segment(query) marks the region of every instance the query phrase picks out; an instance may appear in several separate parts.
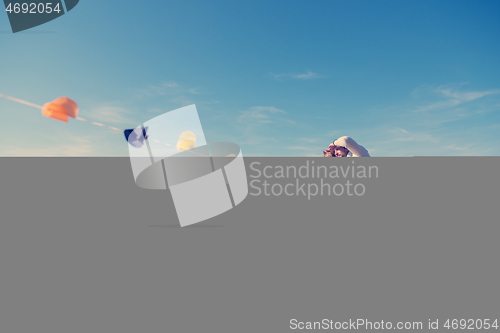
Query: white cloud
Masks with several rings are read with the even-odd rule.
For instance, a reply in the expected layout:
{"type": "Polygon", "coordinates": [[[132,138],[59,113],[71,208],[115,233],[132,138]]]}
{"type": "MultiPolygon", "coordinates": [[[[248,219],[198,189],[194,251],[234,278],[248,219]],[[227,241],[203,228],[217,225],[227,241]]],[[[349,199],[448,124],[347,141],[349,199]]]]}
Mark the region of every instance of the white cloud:
{"type": "Polygon", "coordinates": [[[308,151],[312,150],[316,150],[315,147],[305,146],[286,146],[286,149],[295,150],[304,150],[308,151]]]}
{"type": "Polygon", "coordinates": [[[101,121],[107,124],[120,123],[132,123],[132,120],[126,117],[133,114],[128,110],[120,107],[114,106],[100,106],[98,107],[92,108],[87,112],[85,114],[85,119],[101,121]]]}
{"type": "Polygon", "coordinates": [[[199,88],[187,88],[182,86],[175,82],[169,81],[165,81],[158,85],[151,85],[146,88],[139,90],[139,97],[144,97],[167,96],[176,96],[184,94],[191,95],[197,95],[201,93],[199,88]]]}
{"type": "Polygon", "coordinates": [[[158,85],[151,85],[143,89],[139,90],[136,97],[142,99],[142,98],[163,97],[167,98],[169,102],[173,104],[172,107],[182,107],[194,104],[200,105],[201,104],[214,104],[219,102],[217,101],[205,101],[199,100],[199,96],[203,94],[203,89],[201,88],[186,87],[175,82],[169,81],[165,81],[158,85]]]}
{"type": "Polygon", "coordinates": [[[425,132],[410,132],[398,127],[393,128],[387,132],[394,135],[387,137],[392,141],[416,142],[439,142],[432,134],[425,132]]]}
{"type": "Polygon", "coordinates": [[[434,142],[436,143],[440,141],[432,135],[428,133],[422,133],[424,132],[420,133],[417,133],[411,134],[405,137],[395,138],[395,141],[400,141],[419,142],[434,142]]]}
{"type": "Polygon", "coordinates": [[[453,89],[440,87],[435,91],[448,98],[452,101],[458,105],[462,103],[472,101],[483,97],[488,95],[500,93],[500,90],[498,89],[483,91],[475,91],[465,92],[453,91],[453,89]]]}
{"type": "Polygon", "coordinates": [[[475,156],[498,155],[498,145],[493,144],[499,125],[494,114],[500,111],[498,105],[500,97],[500,89],[473,89],[463,84],[461,85],[421,86],[414,89],[412,93],[412,99],[407,101],[402,105],[389,106],[382,110],[375,110],[379,123],[364,131],[364,135],[371,138],[368,145],[377,149],[376,156],[475,156]],[[474,145],[464,145],[464,139],[475,137],[474,145]],[[417,112],[407,112],[411,110],[417,112]]]}
{"type": "Polygon", "coordinates": [[[237,118],[237,122],[242,124],[249,125],[261,124],[280,123],[286,122],[291,123],[294,122],[290,120],[276,115],[281,114],[286,114],[286,112],[277,108],[273,107],[255,106],[246,111],[242,111],[240,116],[237,118]]]}
{"type": "Polygon", "coordinates": [[[237,128],[240,138],[239,142],[244,144],[255,145],[265,144],[269,149],[270,145],[282,145],[284,139],[279,137],[278,132],[283,129],[285,129],[289,126],[295,126],[296,123],[292,120],[286,117],[287,113],[284,111],[275,107],[269,106],[256,106],[240,112],[236,120],[238,125],[237,128]]]}
{"type": "Polygon", "coordinates": [[[277,80],[292,79],[305,80],[322,78],[324,77],[320,75],[311,71],[307,71],[306,73],[281,73],[277,74],[271,73],[271,77],[277,80]]]}
{"type": "Polygon", "coordinates": [[[285,148],[290,152],[289,156],[296,156],[317,157],[323,157],[323,154],[322,149],[318,149],[318,147],[312,146],[286,146],[285,148]]]}
{"type": "Polygon", "coordinates": [[[298,74],[294,75],[294,78],[297,79],[303,79],[308,80],[306,79],[322,78],[321,76],[316,73],[314,73],[310,71],[306,72],[308,73],[298,74]]]}
{"type": "Polygon", "coordinates": [[[296,141],[300,142],[313,143],[318,142],[318,138],[297,138],[296,141]]]}
{"type": "Polygon", "coordinates": [[[180,95],[182,96],[177,96],[171,99],[170,101],[181,106],[182,107],[190,105],[195,104],[195,101],[186,96],[180,95]]]}
{"type": "Polygon", "coordinates": [[[456,144],[452,144],[444,147],[444,149],[458,151],[466,151],[470,149],[470,145],[468,146],[457,146],[456,144]]]}
{"type": "Polygon", "coordinates": [[[414,112],[423,112],[433,110],[438,110],[456,107],[462,104],[477,100],[489,95],[500,94],[500,89],[496,89],[481,91],[460,91],[452,88],[446,85],[433,89],[426,86],[417,88],[411,93],[414,98],[427,98],[439,99],[419,106],[412,110],[414,112]]]}
{"type": "Polygon", "coordinates": [[[49,157],[60,156],[64,157],[75,156],[97,156],[97,150],[89,139],[78,137],[71,135],[63,135],[59,138],[66,143],[48,146],[40,146],[22,147],[10,145],[5,146],[2,150],[2,156],[21,156],[25,157],[29,156],[44,157],[49,157]]]}
{"type": "Polygon", "coordinates": [[[326,137],[338,137],[336,138],[343,136],[341,135],[342,131],[338,130],[331,130],[333,131],[329,131],[326,135],[326,137]]]}
{"type": "Polygon", "coordinates": [[[177,83],[173,82],[164,82],[159,85],[150,85],[150,86],[146,88],[141,90],[141,95],[152,96],[165,95],[169,95],[173,93],[178,90],[179,86],[177,83]]]}

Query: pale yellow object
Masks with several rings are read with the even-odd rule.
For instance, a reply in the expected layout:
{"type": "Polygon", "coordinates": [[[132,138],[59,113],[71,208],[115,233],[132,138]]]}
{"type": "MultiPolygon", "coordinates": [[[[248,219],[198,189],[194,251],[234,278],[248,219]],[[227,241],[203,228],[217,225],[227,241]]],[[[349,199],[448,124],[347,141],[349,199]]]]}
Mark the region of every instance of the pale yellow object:
{"type": "Polygon", "coordinates": [[[195,148],[196,139],[196,135],[193,132],[189,131],[184,131],[180,136],[177,143],[177,149],[182,151],[195,148]]]}

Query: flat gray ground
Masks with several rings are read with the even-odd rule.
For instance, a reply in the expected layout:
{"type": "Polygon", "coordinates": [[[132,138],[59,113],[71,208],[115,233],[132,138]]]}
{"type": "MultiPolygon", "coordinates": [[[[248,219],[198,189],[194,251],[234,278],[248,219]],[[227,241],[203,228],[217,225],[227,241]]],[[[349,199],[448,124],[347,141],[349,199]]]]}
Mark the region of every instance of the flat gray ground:
{"type": "MultiPolygon", "coordinates": [[[[500,318],[499,257],[500,157],[452,158],[373,158],[356,160],[357,165],[378,165],[379,179],[353,180],[366,185],[366,195],[359,197],[316,196],[310,200],[300,196],[250,196],[235,209],[191,227],[180,228],[169,191],[142,190],[135,185],[128,158],[0,158],[0,331],[7,333],[61,333],[252,332],[290,332],[290,319],[316,322],[325,318],[340,321],[362,318],[374,321],[422,321],[425,328],[429,319],[444,321],[448,318],[500,318]]],[[[273,158],[246,158],[247,174],[255,174],[247,166],[258,160],[264,165],[304,165],[308,159],[317,163],[350,165],[351,159],[273,158]]]]}

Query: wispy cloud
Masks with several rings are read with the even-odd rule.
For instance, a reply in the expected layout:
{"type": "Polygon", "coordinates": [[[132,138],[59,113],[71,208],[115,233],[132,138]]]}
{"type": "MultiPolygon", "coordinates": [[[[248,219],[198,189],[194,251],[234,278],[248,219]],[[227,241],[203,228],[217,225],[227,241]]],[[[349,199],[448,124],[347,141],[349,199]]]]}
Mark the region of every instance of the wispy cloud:
{"type": "Polygon", "coordinates": [[[194,104],[196,104],[195,100],[184,95],[179,95],[181,96],[177,96],[170,99],[170,101],[181,106],[186,106],[194,104]]]}
{"type": "Polygon", "coordinates": [[[288,118],[286,112],[273,106],[256,106],[240,112],[240,114],[236,120],[239,133],[241,138],[240,142],[249,145],[259,145],[265,143],[268,150],[272,144],[278,146],[283,143],[284,139],[276,134],[281,130],[285,129],[289,126],[294,126],[296,122],[288,118]]]}
{"type": "Polygon", "coordinates": [[[299,156],[316,157],[323,156],[322,150],[317,147],[313,146],[300,146],[296,145],[294,146],[288,146],[284,147],[289,151],[288,155],[295,156],[299,156]]]}
{"type": "Polygon", "coordinates": [[[451,89],[447,89],[442,88],[436,90],[440,93],[445,97],[449,98],[458,104],[475,100],[491,94],[496,94],[500,93],[500,89],[496,89],[484,91],[478,91],[464,92],[454,91],[451,89]]]}
{"type": "Polygon", "coordinates": [[[330,138],[331,137],[340,137],[343,132],[339,130],[330,130],[332,131],[328,131],[325,136],[326,137],[330,138]]]}
{"type": "Polygon", "coordinates": [[[293,123],[295,122],[283,116],[286,112],[277,108],[273,107],[259,106],[255,106],[246,111],[242,111],[240,116],[236,119],[238,123],[243,124],[250,126],[254,126],[257,124],[262,124],[285,123],[293,123]]]}
{"type": "Polygon", "coordinates": [[[299,150],[308,151],[317,149],[315,147],[305,146],[286,146],[286,149],[293,150],[299,150]]]}
{"type": "Polygon", "coordinates": [[[297,138],[296,140],[297,142],[314,143],[318,142],[320,140],[317,138],[307,138],[303,137],[301,138],[297,138]]]}
{"type": "Polygon", "coordinates": [[[311,71],[307,71],[306,73],[278,73],[280,74],[270,73],[271,77],[277,80],[306,80],[323,78],[324,77],[320,75],[311,71]]]}
{"type": "Polygon", "coordinates": [[[420,133],[409,133],[408,136],[404,137],[395,138],[394,140],[396,141],[417,142],[432,142],[436,143],[440,141],[439,140],[429,133],[422,132],[420,133]]]}
{"type": "Polygon", "coordinates": [[[309,72],[305,73],[293,75],[293,78],[298,79],[303,79],[305,80],[318,78],[322,78],[322,76],[321,76],[316,73],[314,73],[310,71],[307,71],[309,72]]]}
{"type": "Polygon", "coordinates": [[[396,127],[388,130],[386,138],[392,142],[396,141],[405,142],[432,142],[437,143],[439,140],[430,133],[421,131],[417,132],[413,131],[408,131],[399,127],[396,127]]]}
{"type": "Polygon", "coordinates": [[[74,156],[97,156],[97,150],[90,139],[69,135],[64,135],[59,138],[65,141],[64,143],[48,146],[38,146],[34,145],[30,147],[22,147],[11,145],[5,146],[2,150],[2,156],[26,156],[46,157],[59,156],[63,157],[74,156]]]}
{"type": "Polygon", "coordinates": [[[433,89],[427,86],[416,88],[412,93],[412,97],[419,99],[427,99],[426,103],[417,107],[412,110],[414,112],[423,112],[433,110],[439,110],[451,108],[470,102],[477,100],[489,95],[500,94],[500,89],[495,89],[480,91],[460,91],[449,86],[445,85],[433,89]],[[429,102],[428,98],[435,100],[429,102]]]}
{"type": "Polygon", "coordinates": [[[199,87],[186,87],[176,82],[170,81],[165,81],[157,85],[151,85],[143,89],[138,90],[137,95],[138,99],[157,97],[166,97],[173,106],[179,106],[181,107],[193,104],[211,104],[218,103],[218,101],[206,101],[200,100],[200,96],[204,94],[202,89],[199,87]]]}
{"type": "Polygon", "coordinates": [[[113,124],[132,123],[132,120],[128,118],[133,114],[130,111],[124,108],[116,106],[105,105],[103,106],[99,106],[91,109],[86,113],[86,117],[92,120],[95,120],[103,122],[107,124],[113,124]]]}
{"type": "Polygon", "coordinates": [[[459,146],[455,144],[451,144],[444,147],[444,148],[448,150],[459,151],[464,151],[471,150],[471,146],[470,145],[464,146],[459,146]]]}
{"type": "Polygon", "coordinates": [[[194,94],[196,95],[200,93],[199,90],[199,88],[189,88],[188,91],[189,93],[194,94]]]}
{"type": "Polygon", "coordinates": [[[157,85],[151,85],[146,88],[140,90],[140,93],[141,97],[144,96],[150,96],[148,97],[156,96],[171,95],[179,91],[179,86],[177,83],[173,82],[162,82],[161,84],[157,85]]]}
{"type": "Polygon", "coordinates": [[[201,88],[185,87],[175,82],[171,81],[165,81],[157,85],[150,85],[147,87],[139,90],[138,93],[139,97],[145,97],[166,96],[173,96],[181,94],[197,95],[201,93],[201,88]]]}

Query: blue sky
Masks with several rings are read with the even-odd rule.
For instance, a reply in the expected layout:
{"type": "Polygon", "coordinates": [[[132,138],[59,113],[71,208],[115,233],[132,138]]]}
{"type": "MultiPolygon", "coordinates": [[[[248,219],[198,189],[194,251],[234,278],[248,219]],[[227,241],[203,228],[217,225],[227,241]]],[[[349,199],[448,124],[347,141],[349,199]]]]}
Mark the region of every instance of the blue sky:
{"type": "MultiPolygon", "coordinates": [[[[82,0],[75,9],[58,19],[25,32],[12,34],[6,13],[0,15],[0,93],[41,104],[66,95],[79,103],[81,117],[121,128],[132,128],[162,113],[196,103],[207,141],[227,141],[239,144],[245,156],[321,156],[324,148],[339,136],[349,135],[369,150],[372,156],[472,156],[500,156],[500,1],[336,1],[332,0],[240,1],[185,0],[181,1],[82,0]]],[[[127,143],[119,133],[74,120],[65,123],[43,117],[37,109],[0,99],[0,126],[4,139],[0,149],[0,156],[128,156],[127,143]]]]}

